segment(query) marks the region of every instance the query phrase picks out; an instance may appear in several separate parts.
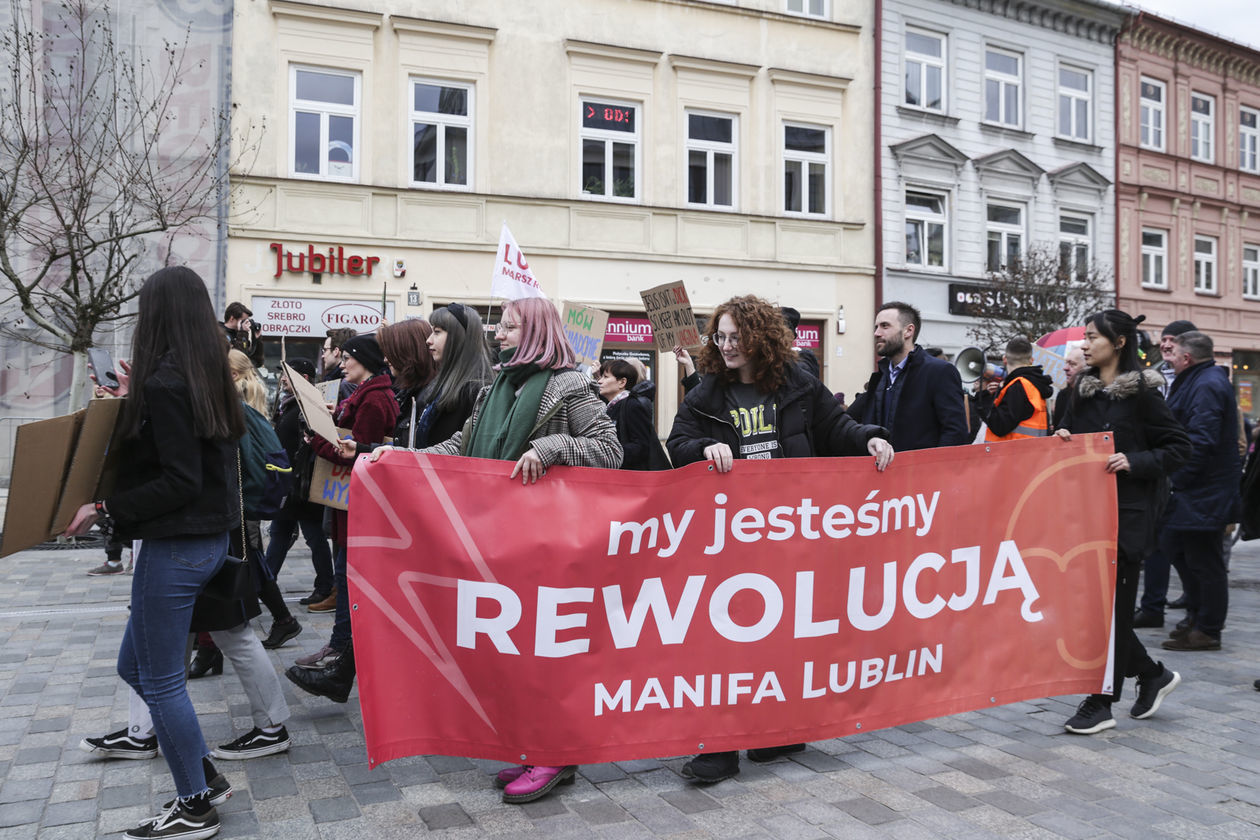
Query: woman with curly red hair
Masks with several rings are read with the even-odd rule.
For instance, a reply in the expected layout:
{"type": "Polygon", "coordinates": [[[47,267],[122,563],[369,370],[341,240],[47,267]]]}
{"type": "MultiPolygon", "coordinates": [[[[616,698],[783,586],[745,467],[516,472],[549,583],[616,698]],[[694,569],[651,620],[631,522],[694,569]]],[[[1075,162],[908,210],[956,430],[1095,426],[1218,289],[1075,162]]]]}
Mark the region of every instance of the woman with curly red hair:
{"type": "MultiPolygon", "coordinates": [[[[732,471],[734,460],[871,454],[878,470],[883,471],[895,455],[883,427],[858,424],[848,415],[822,382],[798,369],[790,332],[777,306],[755,296],[740,296],[719,304],[705,329],[711,336],[701,352],[697,366],[707,375],[688,393],[676,417],[668,442],[668,451],[676,468],[700,460],[712,460],[720,473],[732,471]]],[[[683,776],[711,784],[739,773],[739,751],[700,754],[683,766],[683,776]]],[[[803,743],[747,751],[751,760],[766,761],[805,749],[803,743]]]]}

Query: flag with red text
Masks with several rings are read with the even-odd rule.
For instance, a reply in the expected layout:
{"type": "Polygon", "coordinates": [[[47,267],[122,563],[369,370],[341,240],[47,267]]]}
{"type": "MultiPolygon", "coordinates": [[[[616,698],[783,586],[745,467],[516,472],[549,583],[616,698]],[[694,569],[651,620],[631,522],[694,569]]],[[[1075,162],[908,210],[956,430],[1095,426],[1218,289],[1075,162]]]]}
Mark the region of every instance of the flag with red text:
{"type": "Polygon", "coordinates": [[[501,229],[501,234],[492,275],[491,297],[513,300],[529,297],[546,297],[534,276],[524,255],[505,222],[501,229]]]}

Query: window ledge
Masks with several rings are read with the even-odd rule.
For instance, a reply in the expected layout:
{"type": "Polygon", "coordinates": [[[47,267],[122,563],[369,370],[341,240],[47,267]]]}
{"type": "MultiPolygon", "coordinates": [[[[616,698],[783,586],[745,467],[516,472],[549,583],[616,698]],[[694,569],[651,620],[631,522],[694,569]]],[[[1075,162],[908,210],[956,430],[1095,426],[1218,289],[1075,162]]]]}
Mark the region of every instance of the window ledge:
{"type": "Polygon", "coordinates": [[[1170,293],[1171,289],[1167,286],[1163,286],[1151,285],[1143,283],[1140,288],[1144,291],[1148,291],[1166,293],[1170,293]]]}
{"type": "Polygon", "coordinates": [[[1213,291],[1209,291],[1195,290],[1195,294],[1202,297],[1220,298],[1222,296],[1217,292],[1213,291]]]}
{"type": "Polygon", "coordinates": [[[984,131],[1009,136],[1030,139],[1035,137],[1034,133],[1018,128],[1003,124],[984,121],[980,121],[980,128],[984,131]]]}
{"type": "Polygon", "coordinates": [[[1092,142],[1079,140],[1061,136],[1055,136],[1053,139],[1055,144],[1072,148],[1092,151],[1100,154],[1104,151],[1103,147],[1092,142]]]}
{"type": "Polygon", "coordinates": [[[934,122],[938,124],[954,126],[959,124],[960,118],[943,113],[901,104],[896,107],[897,112],[903,116],[920,119],[926,122],[934,122]]]}

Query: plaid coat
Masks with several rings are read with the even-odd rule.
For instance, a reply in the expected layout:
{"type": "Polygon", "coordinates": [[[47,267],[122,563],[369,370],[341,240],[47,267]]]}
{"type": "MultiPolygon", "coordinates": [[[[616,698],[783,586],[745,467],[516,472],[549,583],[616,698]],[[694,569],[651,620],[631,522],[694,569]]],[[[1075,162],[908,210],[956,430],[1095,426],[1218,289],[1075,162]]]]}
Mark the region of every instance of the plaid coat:
{"type": "MultiPolygon", "coordinates": [[[[623,451],[613,423],[607,414],[605,404],[598,398],[596,385],[589,377],[574,370],[562,370],[553,374],[545,386],[535,427],[530,436],[532,448],[536,450],[544,466],[563,465],[617,469],[622,465],[623,451]]],[[[477,423],[490,388],[486,386],[479,394],[472,414],[463,429],[444,442],[421,451],[434,454],[467,455],[464,442],[473,426],[477,423]]]]}

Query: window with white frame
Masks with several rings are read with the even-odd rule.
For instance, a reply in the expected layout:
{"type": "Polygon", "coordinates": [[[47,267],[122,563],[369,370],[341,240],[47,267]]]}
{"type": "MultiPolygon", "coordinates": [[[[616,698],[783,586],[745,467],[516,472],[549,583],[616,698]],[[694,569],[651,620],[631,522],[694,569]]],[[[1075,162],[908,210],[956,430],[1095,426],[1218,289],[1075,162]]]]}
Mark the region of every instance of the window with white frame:
{"type": "Polygon", "coordinates": [[[737,122],[735,116],[688,111],[686,115],[687,123],[686,151],[687,155],[687,204],[698,206],[731,209],[736,204],[736,164],[737,122]]]}
{"type": "Polygon", "coordinates": [[[581,194],[615,200],[636,200],[639,196],[638,158],[640,137],[638,115],[639,105],[584,99],[580,99],[581,117],[580,139],[581,149],[581,194]]]}
{"type": "Polygon", "coordinates": [[[948,223],[947,197],[943,194],[907,190],[905,194],[905,265],[931,269],[945,268],[947,264],[947,245],[948,223]]]}
{"type": "Polygon", "coordinates": [[[985,69],[984,73],[985,121],[1018,128],[1021,124],[1020,96],[1022,57],[1017,53],[995,48],[987,48],[985,55],[985,69]]]}
{"type": "Polygon", "coordinates": [[[1158,289],[1167,289],[1167,277],[1166,273],[1167,257],[1167,232],[1162,230],[1142,229],[1141,237],[1142,285],[1147,288],[1158,289]]]}
{"type": "Polygon", "coordinates": [[[1165,148],[1165,108],[1166,86],[1163,82],[1143,77],[1140,81],[1140,146],[1163,152],[1165,148]]]}
{"type": "Polygon", "coordinates": [[[290,154],[291,174],[300,177],[354,180],[357,176],[361,78],[358,73],[322,68],[290,66],[290,154]]]}
{"type": "Polygon", "coordinates": [[[826,215],[829,210],[829,128],[791,123],[783,123],[784,212],[812,215],[826,215]]]}
{"type": "Polygon", "coordinates": [[[1242,170],[1253,172],[1260,172],[1260,111],[1244,106],[1240,106],[1239,129],[1239,165],[1242,170]]]}
{"type": "Polygon", "coordinates": [[[1207,95],[1192,93],[1191,98],[1191,157],[1196,160],[1210,163],[1214,162],[1214,114],[1215,98],[1207,95]]]}
{"type": "Polygon", "coordinates": [[[828,18],[828,6],[829,0],[787,0],[786,4],[786,8],[789,13],[818,18],[828,18]]]}
{"type": "Polygon", "coordinates": [[[1013,269],[1017,267],[1022,257],[1024,236],[1024,209],[1021,205],[989,203],[987,207],[987,252],[986,267],[988,271],[996,272],[1009,268],[1013,269]]]}
{"type": "Polygon", "coordinates": [[[422,80],[411,80],[412,181],[417,184],[466,189],[471,187],[473,89],[471,85],[422,80]]]}
{"type": "Polygon", "coordinates": [[[1091,232],[1091,218],[1086,215],[1070,215],[1064,214],[1059,217],[1059,253],[1061,274],[1083,283],[1088,280],[1090,268],[1091,232]]]}
{"type": "Polygon", "coordinates": [[[1198,236],[1194,237],[1194,289],[1196,293],[1207,294],[1217,294],[1217,278],[1216,263],[1217,241],[1215,237],[1198,236]]]}
{"type": "Polygon", "coordinates": [[[1069,66],[1061,65],[1058,70],[1058,132],[1060,136],[1079,141],[1089,141],[1091,137],[1091,119],[1092,75],[1090,71],[1069,66]]]}
{"type": "Polygon", "coordinates": [[[1253,299],[1260,298],[1260,246],[1248,244],[1243,247],[1243,279],[1242,288],[1244,297],[1253,299]]]}
{"type": "Polygon", "coordinates": [[[943,35],[908,28],[905,33],[904,72],[904,104],[911,106],[941,112],[945,111],[946,59],[946,40],[943,35]]]}

